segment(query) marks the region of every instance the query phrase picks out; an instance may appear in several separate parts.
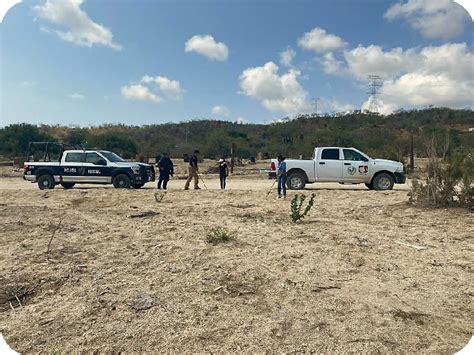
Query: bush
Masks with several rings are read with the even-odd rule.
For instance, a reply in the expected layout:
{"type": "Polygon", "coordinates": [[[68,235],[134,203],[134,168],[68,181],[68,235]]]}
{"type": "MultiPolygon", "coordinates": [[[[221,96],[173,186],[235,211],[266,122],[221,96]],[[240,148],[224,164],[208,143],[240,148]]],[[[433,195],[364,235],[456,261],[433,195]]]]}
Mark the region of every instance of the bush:
{"type": "Polygon", "coordinates": [[[432,207],[462,207],[470,209],[474,209],[474,156],[472,151],[461,151],[455,153],[450,160],[439,158],[431,157],[428,162],[426,179],[423,183],[414,179],[410,195],[410,202],[421,205],[432,207]]]}
{"type": "Polygon", "coordinates": [[[135,157],[138,151],[138,145],[136,141],[127,134],[119,131],[107,131],[96,136],[92,136],[90,144],[94,147],[112,151],[120,155],[124,158],[127,159],[135,157]]]}
{"type": "Polygon", "coordinates": [[[303,207],[303,204],[306,198],[307,197],[303,194],[299,195],[297,194],[295,195],[291,202],[291,213],[290,217],[295,224],[297,222],[306,216],[310,211],[314,204],[314,202],[315,194],[313,193],[306,207],[302,213],[301,211],[303,207]]]}
{"type": "Polygon", "coordinates": [[[211,244],[216,245],[220,243],[225,243],[234,240],[234,237],[231,232],[230,233],[227,229],[220,227],[216,227],[218,228],[212,228],[209,233],[208,233],[206,238],[207,242],[211,244]]]}

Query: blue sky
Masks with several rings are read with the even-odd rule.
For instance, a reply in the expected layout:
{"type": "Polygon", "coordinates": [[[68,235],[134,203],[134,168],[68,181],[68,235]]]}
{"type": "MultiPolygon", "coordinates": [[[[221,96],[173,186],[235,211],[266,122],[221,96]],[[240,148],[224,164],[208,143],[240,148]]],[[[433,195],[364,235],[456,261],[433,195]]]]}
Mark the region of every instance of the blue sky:
{"type": "Polygon", "coordinates": [[[370,74],[381,75],[384,80],[379,103],[380,112],[387,113],[397,109],[423,106],[473,107],[474,84],[473,24],[465,9],[447,0],[324,0],[320,1],[294,0],[166,0],[43,0],[22,2],[9,11],[0,26],[1,45],[0,80],[0,125],[20,122],[87,126],[105,123],[146,124],[183,121],[198,118],[211,118],[260,123],[315,110],[312,99],[318,97],[318,112],[347,111],[369,105],[365,78],[370,74]],[[280,57],[286,50],[286,61],[280,57]]]}

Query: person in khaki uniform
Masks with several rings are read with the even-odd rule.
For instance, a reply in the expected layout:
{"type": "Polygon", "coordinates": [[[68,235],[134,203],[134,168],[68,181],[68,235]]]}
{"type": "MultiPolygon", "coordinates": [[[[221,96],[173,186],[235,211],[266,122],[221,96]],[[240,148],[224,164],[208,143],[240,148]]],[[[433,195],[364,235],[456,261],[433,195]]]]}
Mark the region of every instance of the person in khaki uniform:
{"type": "Polygon", "coordinates": [[[195,189],[199,190],[200,188],[198,185],[199,181],[198,170],[198,163],[199,151],[195,150],[193,155],[190,160],[188,170],[188,176],[184,189],[188,191],[190,183],[194,178],[194,189],[195,189]]]}

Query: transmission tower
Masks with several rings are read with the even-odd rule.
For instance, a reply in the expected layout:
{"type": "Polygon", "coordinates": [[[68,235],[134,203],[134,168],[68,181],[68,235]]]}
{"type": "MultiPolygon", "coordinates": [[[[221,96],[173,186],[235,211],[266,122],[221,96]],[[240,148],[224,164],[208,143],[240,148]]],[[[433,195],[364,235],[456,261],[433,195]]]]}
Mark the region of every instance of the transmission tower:
{"type": "Polygon", "coordinates": [[[380,89],[383,85],[383,81],[381,77],[377,75],[369,75],[367,79],[368,79],[368,87],[369,91],[367,92],[370,96],[369,97],[369,104],[368,111],[374,113],[379,113],[379,93],[380,89]]]}
{"type": "Polygon", "coordinates": [[[314,112],[314,115],[317,116],[318,116],[318,105],[320,101],[320,98],[318,97],[316,97],[312,99],[312,104],[314,112]]]}

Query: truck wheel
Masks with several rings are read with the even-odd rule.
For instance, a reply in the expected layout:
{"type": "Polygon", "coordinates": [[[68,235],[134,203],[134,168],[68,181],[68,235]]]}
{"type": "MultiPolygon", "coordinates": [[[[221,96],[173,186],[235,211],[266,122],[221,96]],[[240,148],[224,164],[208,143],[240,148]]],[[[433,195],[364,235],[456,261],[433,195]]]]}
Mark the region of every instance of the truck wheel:
{"type": "Polygon", "coordinates": [[[388,174],[384,173],[383,173],[376,175],[372,182],[374,189],[379,191],[392,190],[394,185],[394,180],[392,176],[388,174]]]}
{"type": "Polygon", "coordinates": [[[54,189],[55,185],[55,181],[52,175],[47,174],[45,175],[41,175],[38,179],[38,186],[40,190],[50,189],[54,189]]]}
{"type": "Polygon", "coordinates": [[[374,190],[374,187],[372,183],[373,182],[367,184],[366,182],[365,186],[370,190],[374,190]]]}
{"type": "Polygon", "coordinates": [[[135,189],[139,189],[145,185],[143,184],[132,184],[132,187],[135,189]]]}
{"type": "Polygon", "coordinates": [[[290,175],[287,180],[287,187],[291,190],[299,190],[304,189],[306,183],[304,175],[300,173],[296,172],[290,175]]]}
{"type": "Polygon", "coordinates": [[[118,174],[113,180],[113,184],[115,188],[130,188],[131,182],[130,178],[127,175],[123,174],[118,174]]]}
{"type": "Polygon", "coordinates": [[[65,189],[71,189],[75,184],[76,183],[68,182],[61,182],[61,186],[65,189]]]}

